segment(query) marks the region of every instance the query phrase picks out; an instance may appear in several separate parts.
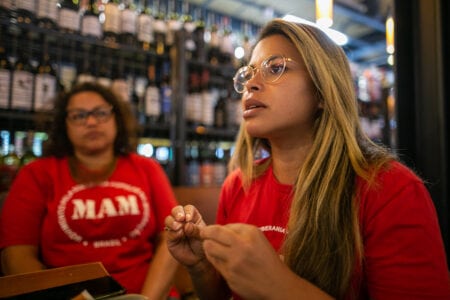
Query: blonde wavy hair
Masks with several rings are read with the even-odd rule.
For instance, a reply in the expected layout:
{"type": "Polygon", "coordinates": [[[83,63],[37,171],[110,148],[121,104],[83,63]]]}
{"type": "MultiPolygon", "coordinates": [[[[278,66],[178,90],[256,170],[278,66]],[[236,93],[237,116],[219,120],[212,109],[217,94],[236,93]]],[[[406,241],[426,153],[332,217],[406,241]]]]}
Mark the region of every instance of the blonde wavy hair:
{"type": "MultiPolygon", "coordinates": [[[[364,134],[360,125],[356,98],[348,60],[343,50],[326,36],[321,30],[313,26],[274,19],[262,29],[259,40],[274,35],[281,35],[287,38],[295,47],[302,57],[323,107],[315,122],[314,140],[310,152],[298,173],[294,191],[288,227],[288,233],[283,248],[284,261],[295,273],[316,285],[334,297],[341,298],[352,294],[351,285],[352,275],[357,267],[362,267],[363,253],[363,245],[359,225],[358,213],[359,201],[355,180],[358,176],[372,185],[377,172],[395,158],[386,148],[375,144],[364,134]]],[[[229,170],[241,169],[244,188],[248,188],[253,180],[264,172],[271,161],[270,157],[265,164],[255,164],[255,156],[261,146],[270,153],[270,144],[268,140],[249,136],[242,124],[236,140],[236,148],[229,164],[229,170]]]]}

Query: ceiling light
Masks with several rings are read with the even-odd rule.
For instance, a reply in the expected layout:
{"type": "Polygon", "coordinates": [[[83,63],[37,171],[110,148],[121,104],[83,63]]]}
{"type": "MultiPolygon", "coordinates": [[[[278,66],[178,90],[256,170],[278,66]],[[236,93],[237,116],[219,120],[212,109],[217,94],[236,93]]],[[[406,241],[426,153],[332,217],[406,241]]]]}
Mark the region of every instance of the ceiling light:
{"type": "Polygon", "coordinates": [[[386,21],[386,50],[388,54],[392,54],[395,52],[394,39],[394,21],[392,16],[389,16],[386,21]]]}
{"type": "Polygon", "coordinates": [[[333,23],[333,0],[316,0],[316,22],[319,26],[326,27],[330,27],[333,23]]]}
{"type": "Polygon", "coordinates": [[[348,37],[343,33],[339,31],[318,25],[318,24],[314,23],[302,18],[292,15],[288,15],[283,16],[283,20],[299,23],[301,23],[317,27],[318,28],[325,32],[335,43],[341,46],[347,44],[348,40],[348,37]]]}

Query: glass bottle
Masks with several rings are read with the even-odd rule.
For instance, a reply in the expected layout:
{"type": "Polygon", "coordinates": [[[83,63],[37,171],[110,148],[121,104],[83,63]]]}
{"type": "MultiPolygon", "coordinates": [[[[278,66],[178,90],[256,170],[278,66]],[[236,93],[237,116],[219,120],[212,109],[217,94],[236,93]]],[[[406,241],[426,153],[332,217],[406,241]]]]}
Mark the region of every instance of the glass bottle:
{"type": "Polygon", "coordinates": [[[11,87],[11,78],[12,66],[9,60],[4,42],[6,33],[4,32],[3,27],[0,27],[0,108],[6,109],[9,108],[10,101],[11,87]]]}
{"type": "Polygon", "coordinates": [[[81,35],[93,37],[98,39],[102,39],[103,34],[102,29],[101,23],[100,23],[98,7],[95,0],[89,0],[88,4],[81,18],[81,35]]]}
{"type": "Polygon", "coordinates": [[[161,122],[164,124],[170,124],[171,120],[172,104],[172,97],[171,74],[171,64],[170,60],[165,60],[162,62],[161,77],[160,95],[161,99],[161,122]]]}
{"type": "Polygon", "coordinates": [[[9,189],[20,167],[20,159],[16,152],[13,144],[10,144],[8,148],[8,153],[1,157],[0,166],[0,179],[1,177],[0,186],[0,192],[5,192],[9,189]]]}
{"type": "Polygon", "coordinates": [[[161,114],[161,107],[160,90],[157,84],[156,75],[156,68],[155,61],[151,58],[147,71],[148,80],[148,84],[145,93],[145,113],[150,123],[154,123],[158,122],[161,114]]]}
{"type": "Polygon", "coordinates": [[[64,32],[75,34],[80,32],[80,23],[79,4],[79,0],[61,0],[59,3],[58,24],[59,28],[64,32]]]}
{"type": "Polygon", "coordinates": [[[137,33],[137,37],[140,48],[144,50],[150,50],[154,42],[154,38],[153,25],[154,20],[153,18],[149,0],[145,1],[141,1],[142,5],[141,6],[141,11],[138,17],[137,33]]]}
{"type": "Polygon", "coordinates": [[[110,0],[105,4],[104,9],[104,15],[105,17],[103,25],[103,37],[106,43],[117,43],[119,40],[119,35],[121,31],[121,12],[119,6],[119,1],[115,0],[110,0]]]}
{"type": "Polygon", "coordinates": [[[80,61],[79,62],[77,67],[78,71],[76,82],[80,84],[81,83],[90,82],[92,83],[96,81],[96,79],[93,71],[94,65],[94,59],[91,59],[91,47],[88,43],[83,43],[82,45],[83,53],[80,61]]]}
{"type": "Polygon", "coordinates": [[[53,101],[57,91],[57,81],[56,72],[50,57],[48,49],[48,43],[47,39],[44,39],[44,45],[43,49],[42,58],[37,69],[37,72],[35,76],[34,105],[34,111],[48,111],[52,109],[53,105],[53,101]]]}
{"type": "Polygon", "coordinates": [[[17,14],[17,20],[19,23],[23,23],[28,24],[34,23],[36,15],[36,1],[32,0],[16,0],[15,3],[15,10],[17,14]]]}
{"type": "Polygon", "coordinates": [[[167,29],[167,24],[165,20],[165,12],[164,7],[160,5],[160,0],[154,0],[154,11],[157,12],[156,16],[153,23],[154,37],[155,43],[155,47],[154,51],[159,55],[163,55],[167,52],[166,45],[166,36],[168,28],[167,29]]]}
{"type": "Polygon", "coordinates": [[[14,66],[13,74],[12,79],[11,102],[11,108],[15,109],[31,111],[32,107],[34,84],[34,78],[36,70],[31,60],[32,58],[32,52],[31,54],[32,45],[31,41],[28,37],[25,43],[25,48],[29,51],[15,51],[17,56],[14,66]]]}
{"type": "Polygon", "coordinates": [[[43,28],[50,29],[57,29],[58,15],[58,0],[39,0],[37,4],[37,22],[38,26],[43,28]]]}
{"type": "Polygon", "coordinates": [[[34,142],[34,132],[29,130],[26,134],[23,154],[20,158],[20,167],[22,167],[27,164],[36,159],[37,159],[37,155],[35,154],[33,150],[34,142]]]}
{"type": "Polygon", "coordinates": [[[138,14],[137,16],[136,8],[132,0],[123,1],[125,5],[122,11],[121,16],[121,32],[120,39],[121,43],[127,45],[131,46],[135,46],[137,41],[136,37],[137,27],[137,20],[138,14]]]}

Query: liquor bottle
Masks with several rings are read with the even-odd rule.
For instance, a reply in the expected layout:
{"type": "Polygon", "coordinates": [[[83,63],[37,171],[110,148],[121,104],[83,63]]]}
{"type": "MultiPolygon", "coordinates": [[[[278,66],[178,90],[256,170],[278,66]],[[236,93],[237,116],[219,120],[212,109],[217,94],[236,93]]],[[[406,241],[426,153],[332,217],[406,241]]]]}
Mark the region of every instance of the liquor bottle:
{"type": "Polygon", "coordinates": [[[37,159],[37,155],[35,154],[33,150],[34,142],[34,132],[29,130],[26,134],[23,154],[20,158],[20,167],[22,167],[27,164],[36,159],[37,159]]]}
{"type": "Polygon", "coordinates": [[[188,186],[199,186],[200,184],[200,173],[199,150],[199,146],[197,141],[191,141],[187,143],[186,152],[187,175],[186,182],[188,186]]]}
{"type": "Polygon", "coordinates": [[[175,0],[169,0],[167,4],[168,5],[167,10],[168,11],[167,28],[165,39],[165,46],[167,47],[166,51],[170,51],[168,50],[174,45],[175,41],[175,33],[182,28],[183,24],[180,19],[178,14],[176,10],[176,4],[175,0]]]}
{"type": "Polygon", "coordinates": [[[37,22],[38,26],[43,28],[50,29],[57,29],[58,15],[58,0],[39,0],[37,4],[37,22]]]}
{"type": "Polygon", "coordinates": [[[227,120],[228,118],[227,104],[228,96],[228,92],[226,88],[222,89],[220,95],[219,100],[218,100],[214,109],[214,127],[219,128],[225,128],[228,122],[227,120]]]}
{"type": "Polygon", "coordinates": [[[48,111],[52,109],[53,105],[53,101],[57,91],[57,80],[56,73],[49,55],[48,48],[48,40],[45,38],[43,48],[42,58],[37,69],[37,72],[35,76],[34,105],[34,111],[48,111]]]}
{"type": "Polygon", "coordinates": [[[83,54],[81,60],[78,64],[78,73],[77,77],[76,82],[80,84],[80,83],[91,82],[91,83],[96,81],[96,79],[93,70],[94,67],[93,60],[89,59],[91,58],[91,47],[88,43],[83,43],[82,46],[83,50],[83,54]]]}
{"type": "Polygon", "coordinates": [[[160,5],[160,0],[154,0],[154,11],[156,12],[156,16],[153,23],[154,37],[155,43],[155,47],[154,51],[159,55],[164,55],[167,51],[165,43],[166,43],[166,36],[168,28],[167,29],[167,24],[165,20],[165,11],[164,7],[160,5]]]}
{"type": "Polygon", "coordinates": [[[202,102],[200,86],[200,76],[199,72],[196,68],[192,68],[189,75],[189,93],[186,99],[186,120],[190,126],[195,126],[201,123],[202,113],[202,102]]]}
{"type": "Polygon", "coordinates": [[[209,82],[210,78],[210,72],[207,68],[203,68],[201,76],[201,87],[202,109],[202,114],[201,123],[206,126],[213,126],[214,120],[214,108],[216,104],[217,100],[217,89],[212,89],[209,82]]]}
{"type": "Polygon", "coordinates": [[[59,3],[58,24],[59,28],[64,32],[75,34],[75,33],[79,33],[80,29],[79,0],[61,0],[59,3]]]}
{"type": "Polygon", "coordinates": [[[228,64],[231,62],[234,52],[234,48],[232,40],[232,38],[233,40],[231,27],[229,23],[229,18],[227,17],[223,17],[221,26],[222,28],[222,35],[221,35],[219,44],[220,54],[219,62],[222,64],[228,64]]]}
{"type": "Polygon", "coordinates": [[[115,55],[115,60],[117,60],[117,64],[115,67],[115,69],[112,77],[111,88],[122,100],[126,102],[130,102],[130,89],[126,74],[125,73],[125,64],[123,55],[119,53],[117,53],[116,57],[115,55]]]}
{"type": "Polygon", "coordinates": [[[110,0],[105,4],[104,9],[104,15],[105,17],[103,25],[104,40],[108,43],[119,43],[119,35],[121,32],[121,12],[119,6],[119,0],[110,0]]]}
{"type": "Polygon", "coordinates": [[[197,25],[194,21],[192,15],[190,11],[189,4],[188,2],[183,2],[182,11],[181,22],[182,20],[182,26],[184,29],[186,33],[185,50],[186,48],[186,59],[188,60],[194,58],[194,53],[196,49],[196,45],[194,37],[194,34],[193,34],[196,29],[197,25]]]}
{"type": "Polygon", "coordinates": [[[220,34],[218,26],[215,22],[215,18],[214,14],[210,13],[208,17],[209,28],[208,29],[205,33],[206,38],[207,37],[209,36],[208,50],[208,62],[213,65],[217,65],[219,63],[220,57],[220,34]]]}
{"type": "Polygon", "coordinates": [[[3,29],[3,27],[0,27],[0,108],[5,109],[9,108],[10,101],[11,83],[11,78],[12,66],[9,60],[7,55],[6,50],[4,43],[6,34],[3,29]]]}
{"type": "Polygon", "coordinates": [[[99,16],[98,8],[96,0],[90,0],[81,18],[81,34],[85,36],[89,36],[98,39],[102,39],[103,34],[99,16]]]}
{"type": "Polygon", "coordinates": [[[158,122],[161,114],[161,100],[160,91],[156,81],[156,68],[155,63],[152,59],[148,66],[147,72],[148,80],[148,84],[145,93],[145,113],[148,118],[150,123],[154,123],[158,122]]]}
{"type": "Polygon", "coordinates": [[[146,57],[139,56],[136,58],[135,69],[135,74],[132,91],[132,97],[134,102],[137,106],[137,118],[139,124],[145,124],[145,96],[148,83],[147,69],[144,67],[145,65],[144,61],[146,57]]]}
{"type": "Polygon", "coordinates": [[[136,35],[137,29],[137,17],[138,17],[135,6],[132,0],[125,0],[124,3],[125,4],[121,14],[121,30],[120,39],[121,43],[126,45],[135,46],[137,41],[136,35]]]}
{"type": "Polygon", "coordinates": [[[17,20],[19,23],[23,23],[28,24],[34,23],[36,16],[36,1],[32,0],[18,0],[20,1],[15,1],[15,10],[17,14],[17,20]]]}
{"type": "Polygon", "coordinates": [[[112,48],[104,48],[103,52],[101,48],[97,48],[96,59],[96,64],[97,70],[96,75],[96,82],[106,87],[111,87],[112,83],[112,72],[111,68],[113,59],[112,48]]]}
{"type": "Polygon", "coordinates": [[[15,109],[31,111],[32,107],[34,84],[34,78],[36,70],[32,63],[31,59],[32,55],[31,50],[32,46],[31,44],[31,40],[26,40],[25,47],[28,51],[15,51],[17,54],[17,59],[14,65],[12,80],[11,101],[11,108],[15,109]]]}
{"type": "Polygon", "coordinates": [[[161,99],[161,122],[164,124],[171,124],[172,102],[172,97],[171,74],[171,64],[170,60],[165,60],[162,62],[161,77],[160,95],[161,99]]]}
{"type": "Polygon", "coordinates": [[[201,9],[202,8],[196,8],[196,27],[193,34],[193,38],[196,46],[194,54],[194,58],[201,62],[205,62],[206,60],[205,38],[205,23],[201,9]]]}
{"type": "Polygon", "coordinates": [[[137,33],[137,37],[139,44],[140,48],[144,50],[150,50],[154,42],[153,22],[154,22],[151,9],[149,4],[149,0],[145,1],[141,1],[142,5],[141,6],[141,11],[138,17],[137,33]]]}

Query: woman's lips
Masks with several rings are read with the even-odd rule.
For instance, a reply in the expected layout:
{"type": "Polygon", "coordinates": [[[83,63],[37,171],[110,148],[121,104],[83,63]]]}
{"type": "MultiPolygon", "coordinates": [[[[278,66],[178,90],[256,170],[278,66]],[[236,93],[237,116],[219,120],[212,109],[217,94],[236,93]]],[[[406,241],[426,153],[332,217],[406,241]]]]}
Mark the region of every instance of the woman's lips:
{"type": "Polygon", "coordinates": [[[266,107],[262,102],[252,99],[250,99],[245,101],[244,109],[243,113],[243,117],[249,117],[255,115],[257,112],[266,107]]]}

